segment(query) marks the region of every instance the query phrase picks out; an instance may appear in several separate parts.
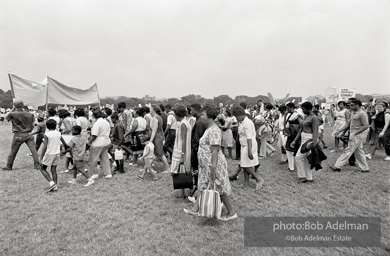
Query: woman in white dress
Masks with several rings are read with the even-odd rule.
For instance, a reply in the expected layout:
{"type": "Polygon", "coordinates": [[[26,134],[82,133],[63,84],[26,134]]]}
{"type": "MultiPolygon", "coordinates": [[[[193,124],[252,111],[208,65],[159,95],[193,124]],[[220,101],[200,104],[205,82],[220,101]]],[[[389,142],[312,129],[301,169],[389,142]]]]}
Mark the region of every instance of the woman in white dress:
{"type": "MultiPolygon", "coordinates": [[[[345,107],[346,103],[344,101],[340,101],[339,100],[338,105],[339,110],[335,110],[334,113],[335,121],[333,129],[332,135],[335,139],[335,149],[330,151],[333,152],[337,152],[339,149],[339,145],[340,139],[335,136],[336,132],[342,128],[345,124],[347,120],[348,120],[350,116],[350,112],[345,107]]],[[[344,143],[343,147],[345,148],[347,145],[344,143]]]]}
{"type": "Polygon", "coordinates": [[[239,124],[238,130],[241,147],[240,167],[244,169],[244,174],[245,180],[243,186],[244,190],[248,186],[249,182],[249,174],[256,179],[256,190],[261,189],[263,184],[263,179],[259,177],[255,170],[255,166],[259,165],[257,149],[256,132],[254,124],[250,119],[246,116],[245,111],[241,106],[237,106],[232,109],[232,114],[236,117],[239,124]]]}

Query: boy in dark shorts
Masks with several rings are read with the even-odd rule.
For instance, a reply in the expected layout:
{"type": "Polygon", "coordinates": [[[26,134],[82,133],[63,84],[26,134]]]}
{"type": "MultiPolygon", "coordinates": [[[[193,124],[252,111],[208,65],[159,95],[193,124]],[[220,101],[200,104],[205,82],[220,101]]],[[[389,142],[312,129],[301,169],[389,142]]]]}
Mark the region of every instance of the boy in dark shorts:
{"type": "Polygon", "coordinates": [[[82,130],[81,126],[76,125],[72,127],[72,133],[73,137],[71,139],[68,144],[69,148],[64,152],[62,153],[70,152],[73,159],[74,166],[73,179],[67,182],[71,184],[76,184],[77,173],[80,172],[84,177],[88,179],[88,180],[87,184],[83,185],[86,187],[92,185],[94,182],[85,171],[84,169],[85,165],[84,161],[87,141],[86,137],[81,135],[82,130]]]}

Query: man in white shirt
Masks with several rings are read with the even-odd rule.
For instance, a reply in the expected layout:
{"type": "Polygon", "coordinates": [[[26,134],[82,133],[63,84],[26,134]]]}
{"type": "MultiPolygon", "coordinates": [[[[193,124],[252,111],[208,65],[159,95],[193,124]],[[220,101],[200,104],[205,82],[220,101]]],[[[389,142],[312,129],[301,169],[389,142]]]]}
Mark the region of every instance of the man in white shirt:
{"type": "Polygon", "coordinates": [[[165,153],[169,153],[170,154],[170,158],[172,158],[172,154],[176,136],[177,122],[176,118],[173,111],[171,109],[170,105],[166,105],[165,108],[168,114],[167,121],[167,126],[165,132],[164,130],[164,135],[166,139],[163,148],[165,153]]]}

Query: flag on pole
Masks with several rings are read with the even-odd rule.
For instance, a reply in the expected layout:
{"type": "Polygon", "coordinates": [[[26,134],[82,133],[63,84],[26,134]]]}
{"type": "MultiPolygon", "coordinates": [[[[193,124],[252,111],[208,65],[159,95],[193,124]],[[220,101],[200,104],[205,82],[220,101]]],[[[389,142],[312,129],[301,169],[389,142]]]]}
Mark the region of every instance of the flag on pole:
{"type": "Polygon", "coordinates": [[[14,101],[18,100],[22,100],[26,106],[41,106],[46,104],[46,85],[44,84],[25,79],[14,74],[10,73],[9,75],[11,90],[14,101]]]}
{"type": "Polygon", "coordinates": [[[272,94],[271,93],[267,93],[269,98],[272,105],[276,105],[276,103],[274,99],[272,94]]]}

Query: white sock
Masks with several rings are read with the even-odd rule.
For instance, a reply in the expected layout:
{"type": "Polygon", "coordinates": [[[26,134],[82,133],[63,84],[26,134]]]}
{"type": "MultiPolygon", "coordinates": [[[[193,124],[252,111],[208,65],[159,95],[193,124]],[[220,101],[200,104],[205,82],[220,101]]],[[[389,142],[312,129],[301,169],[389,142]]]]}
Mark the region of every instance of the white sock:
{"type": "Polygon", "coordinates": [[[50,186],[55,185],[55,182],[54,181],[50,181],[49,184],[50,186]]]}

